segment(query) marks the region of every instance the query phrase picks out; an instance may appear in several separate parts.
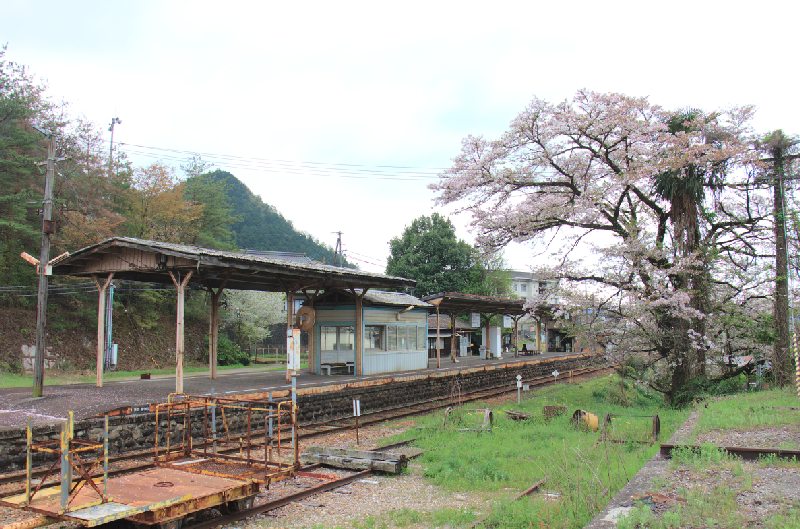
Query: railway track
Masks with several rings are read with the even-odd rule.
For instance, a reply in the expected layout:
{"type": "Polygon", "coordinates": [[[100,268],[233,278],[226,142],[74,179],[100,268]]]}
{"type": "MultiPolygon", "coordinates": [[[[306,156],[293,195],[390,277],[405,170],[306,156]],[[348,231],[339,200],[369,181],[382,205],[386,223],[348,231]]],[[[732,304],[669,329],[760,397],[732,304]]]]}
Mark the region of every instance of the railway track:
{"type": "MultiPolygon", "coordinates": [[[[516,391],[516,386],[503,385],[498,387],[455,393],[448,396],[433,399],[413,405],[404,405],[366,412],[359,418],[359,426],[363,427],[387,421],[420,415],[443,409],[454,404],[496,397],[516,391]]],[[[355,420],[352,416],[315,423],[299,424],[298,439],[308,439],[333,432],[349,430],[355,428],[355,420]]],[[[137,452],[132,454],[124,454],[108,459],[111,465],[138,459],[149,459],[150,461],[122,468],[109,468],[108,477],[113,477],[148,469],[153,467],[151,452],[137,452]]],[[[609,368],[588,368],[573,371],[572,380],[579,380],[607,372],[609,368]]],[[[554,377],[547,376],[522,381],[533,388],[555,384],[554,377]]],[[[25,472],[0,476],[0,485],[25,481],[25,472]]],[[[0,493],[0,498],[23,493],[24,487],[0,493]]],[[[263,439],[264,430],[255,430],[251,442],[251,446],[259,439],[263,439]]],[[[32,472],[32,478],[41,478],[47,474],[45,467],[32,472]]],[[[289,434],[280,433],[282,442],[289,438],[289,434]]],[[[220,450],[221,453],[236,452],[238,448],[227,450],[220,450]]]]}

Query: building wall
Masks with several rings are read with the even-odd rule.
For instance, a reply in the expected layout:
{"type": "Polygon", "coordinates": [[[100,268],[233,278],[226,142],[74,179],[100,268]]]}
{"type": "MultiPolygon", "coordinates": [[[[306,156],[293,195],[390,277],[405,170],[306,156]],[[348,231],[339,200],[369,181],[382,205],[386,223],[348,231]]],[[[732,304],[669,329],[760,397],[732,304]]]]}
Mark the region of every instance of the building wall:
{"type": "MultiPolygon", "coordinates": [[[[528,299],[537,298],[540,294],[540,290],[546,291],[553,288],[557,285],[557,281],[547,280],[540,280],[532,273],[516,271],[512,271],[512,291],[515,297],[522,299],[528,299]]],[[[550,294],[542,301],[547,304],[558,304],[559,300],[557,296],[550,294]]]]}
{"type": "MultiPolygon", "coordinates": [[[[363,326],[379,326],[383,327],[383,351],[363,351],[363,375],[423,369],[427,367],[427,339],[417,340],[416,347],[412,349],[389,349],[387,331],[390,325],[406,331],[411,328],[423,327],[422,336],[427,338],[427,310],[421,308],[402,313],[403,307],[364,307],[363,312],[363,326]]],[[[320,364],[329,363],[355,362],[356,350],[322,351],[321,326],[355,326],[355,305],[344,305],[342,306],[321,308],[315,310],[315,346],[318,353],[314,366],[309,366],[311,372],[318,374],[321,372],[320,364]]],[[[362,326],[361,333],[365,332],[362,326]]]]}

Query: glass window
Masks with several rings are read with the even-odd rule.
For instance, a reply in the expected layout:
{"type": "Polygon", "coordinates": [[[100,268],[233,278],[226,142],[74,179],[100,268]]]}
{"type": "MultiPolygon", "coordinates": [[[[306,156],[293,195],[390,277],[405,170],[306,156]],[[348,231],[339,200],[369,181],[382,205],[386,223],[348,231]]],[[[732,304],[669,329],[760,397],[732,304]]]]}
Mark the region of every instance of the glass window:
{"type": "Polygon", "coordinates": [[[525,283],[521,283],[520,286],[522,292],[526,292],[527,290],[527,284],[525,283]]]}
{"type": "Polygon", "coordinates": [[[407,350],[408,346],[407,327],[405,326],[397,326],[397,350],[407,350]]]}
{"type": "Polygon", "coordinates": [[[419,349],[425,349],[427,340],[427,327],[423,326],[417,326],[417,333],[418,337],[417,341],[419,349]]]}
{"type": "Polygon", "coordinates": [[[397,350],[397,326],[388,326],[387,329],[387,344],[388,350],[397,350]]]}
{"type": "Polygon", "coordinates": [[[408,335],[408,350],[417,350],[417,339],[416,326],[412,327],[407,327],[408,335]]]}
{"type": "Polygon", "coordinates": [[[337,327],[333,326],[322,326],[320,334],[320,350],[326,351],[330,351],[335,350],[336,338],[336,334],[337,327]]]}
{"type": "Polygon", "coordinates": [[[365,326],[364,341],[364,347],[366,351],[379,351],[383,350],[383,331],[384,327],[380,326],[365,326]]]}
{"type": "Polygon", "coordinates": [[[320,350],[324,351],[343,350],[353,350],[354,336],[354,326],[321,326],[320,339],[320,350]]]}

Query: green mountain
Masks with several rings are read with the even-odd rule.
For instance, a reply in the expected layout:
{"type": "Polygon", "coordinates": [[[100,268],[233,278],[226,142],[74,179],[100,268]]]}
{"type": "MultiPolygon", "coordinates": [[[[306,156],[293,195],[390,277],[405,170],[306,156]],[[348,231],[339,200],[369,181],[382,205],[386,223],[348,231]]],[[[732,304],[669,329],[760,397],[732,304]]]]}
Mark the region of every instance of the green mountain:
{"type": "MultiPolygon", "coordinates": [[[[291,222],[278,212],[274,206],[264,203],[260,197],[253,194],[247,186],[228,171],[218,170],[208,174],[216,181],[228,179],[229,188],[228,192],[233,210],[242,219],[230,226],[236,237],[236,243],[239,248],[266,251],[302,252],[312,259],[329,264],[333,263],[334,251],[331,247],[319,242],[309,235],[297,231],[291,222]]],[[[345,260],[345,266],[350,267],[354,266],[345,260]]]]}

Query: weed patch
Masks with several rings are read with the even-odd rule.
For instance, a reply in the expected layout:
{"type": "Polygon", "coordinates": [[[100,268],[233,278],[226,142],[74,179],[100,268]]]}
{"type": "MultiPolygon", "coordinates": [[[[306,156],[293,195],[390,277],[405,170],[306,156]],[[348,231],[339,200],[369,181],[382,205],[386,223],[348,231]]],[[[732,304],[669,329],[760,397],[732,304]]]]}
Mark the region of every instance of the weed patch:
{"type": "MultiPolygon", "coordinates": [[[[494,408],[494,423],[490,432],[460,431],[442,426],[441,413],[434,414],[418,419],[417,446],[427,450],[418,462],[424,467],[424,475],[435,484],[453,491],[492,493],[508,489],[521,491],[542,478],[546,483],[529,498],[498,504],[483,523],[482,527],[538,527],[541,521],[548,527],[576,528],[584,526],[629,480],[657,450],[657,445],[635,442],[652,437],[652,421],[648,416],[658,414],[661,418],[662,437],[670,437],[687,414],[658,404],[655,399],[639,397],[641,392],[629,385],[621,385],[617,378],[604,377],[579,384],[565,384],[530,394],[520,404],[510,403],[494,408]],[[603,433],[578,429],[569,421],[575,409],[584,409],[601,417],[608,413],[616,417],[604,438],[603,433]],[[547,420],[543,412],[544,406],[567,406],[568,413],[547,420]],[[516,421],[507,418],[505,411],[511,408],[532,416],[529,420],[516,421]]],[[[473,403],[470,407],[491,407],[483,403],[473,403]]],[[[412,514],[406,513],[401,518],[411,518],[412,514]]]]}

